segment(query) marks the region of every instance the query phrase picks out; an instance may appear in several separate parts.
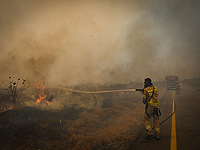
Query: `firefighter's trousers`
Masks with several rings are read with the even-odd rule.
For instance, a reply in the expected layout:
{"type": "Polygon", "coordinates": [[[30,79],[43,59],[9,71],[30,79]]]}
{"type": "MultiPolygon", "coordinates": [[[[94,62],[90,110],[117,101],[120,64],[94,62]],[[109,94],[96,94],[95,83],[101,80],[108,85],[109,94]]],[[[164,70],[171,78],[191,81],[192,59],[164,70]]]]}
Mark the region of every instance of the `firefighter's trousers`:
{"type": "MultiPolygon", "coordinates": [[[[158,113],[155,112],[155,108],[151,106],[147,106],[149,107],[145,108],[144,117],[144,124],[148,135],[153,135],[152,130],[152,128],[150,122],[150,118],[153,117],[153,122],[155,134],[156,138],[160,138],[160,131],[159,118],[158,113]]],[[[159,110],[158,108],[157,111],[159,110]]]]}

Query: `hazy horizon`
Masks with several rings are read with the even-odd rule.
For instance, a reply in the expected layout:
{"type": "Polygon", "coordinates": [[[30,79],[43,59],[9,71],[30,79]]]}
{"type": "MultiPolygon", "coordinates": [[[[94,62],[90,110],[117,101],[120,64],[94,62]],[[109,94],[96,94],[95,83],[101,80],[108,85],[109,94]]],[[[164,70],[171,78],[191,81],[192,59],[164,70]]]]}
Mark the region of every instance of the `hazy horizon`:
{"type": "Polygon", "coordinates": [[[200,26],[200,9],[199,11],[200,2],[196,0],[192,1],[186,1],[144,0],[140,1],[132,0],[67,0],[68,1],[60,0],[30,0],[6,1],[0,0],[0,68],[1,72],[0,84],[8,83],[8,77],[23,78],[30,81],[36,82],[42,80],[48,83],[63,84],[102,83],[108,83],[112,82],[119,83],[142,82],[144,78],[149,77],[154,81],[163,81],[167,75],[178,75],[180,79],[200,77],[200,52],[199,48],[200,26]]]}

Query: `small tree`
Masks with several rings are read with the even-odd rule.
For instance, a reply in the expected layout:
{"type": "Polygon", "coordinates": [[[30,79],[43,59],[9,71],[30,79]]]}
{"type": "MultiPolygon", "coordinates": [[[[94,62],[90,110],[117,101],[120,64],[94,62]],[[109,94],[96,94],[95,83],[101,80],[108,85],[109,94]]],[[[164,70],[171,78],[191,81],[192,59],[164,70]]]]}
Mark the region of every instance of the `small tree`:
{"type": "Polygon", "coordinates": [[[20,79],[18,79],[16,83],[14,80],[14,76],[13,79],[10,77],[9,78],[10,85],[9,88],[9,92],[11,92],[11,96],[13,101],[14,107],[19,107],[21,95],[23,90],[25,89],[25,86],[24,85],[26,80],[24,78],[22,81],[22,85],[19,87],[18,88],[19,84],[20,79]]]}

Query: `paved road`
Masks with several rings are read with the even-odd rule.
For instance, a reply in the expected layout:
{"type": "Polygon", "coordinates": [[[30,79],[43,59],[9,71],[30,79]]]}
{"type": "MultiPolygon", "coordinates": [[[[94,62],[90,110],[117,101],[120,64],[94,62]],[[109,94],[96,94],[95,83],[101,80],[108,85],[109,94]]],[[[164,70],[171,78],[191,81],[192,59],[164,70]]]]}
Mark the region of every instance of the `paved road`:
{"type": "Polygon", "coordinates": [[[150,149],[157,150],[199,150],[200,148],[200,87],[191,85],[181,84],[181,94],[176,94],[175,90],[167,90],[162,100],[160,98],[160,107],[162,112],[162,116],[160,118],[160,123],[164,120],[173,112],[173,108],[175,109],[174,119],[173,121],[172,117],[165,122],[161,126],[161,140],[159,141],[154,140],[148,141],[143,138],[147,135],[144,129],[141,133],[136,140],[131,143],[129,150],[152,150],[150,149]],[[175,130],[171,131],[174,125],[175,130]],[[175,102],[175,106],[173,107],[173,101],[175,102]],[[174,147],[171,147],[173,143],[174,147]]]}

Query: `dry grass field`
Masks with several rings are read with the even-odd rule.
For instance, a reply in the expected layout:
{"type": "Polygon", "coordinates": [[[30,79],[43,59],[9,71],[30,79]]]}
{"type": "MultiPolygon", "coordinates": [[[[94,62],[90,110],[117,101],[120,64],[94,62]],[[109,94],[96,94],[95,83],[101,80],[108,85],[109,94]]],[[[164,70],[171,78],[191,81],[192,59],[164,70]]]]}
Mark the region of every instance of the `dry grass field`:
{"type": "MultiPolygon", "coordinates": [[[[22,149],[33,150],[38,149],[45,150],[68,149],[72,150],[97,149],[128,149],[128,141],[133,141],[138,134],[140,129],[143,128],[143,115],[144,107],[141,100],[141,92],[124,92],[104,93],[86,94],[67,91],[68,87],[50,88],[47,87],[43,92],[47,94],[46,98],[50,103],[48,104],[44,103],[36,103],[38,96],[38,90],[34,88],[22,90],[20,97],[16,98],[19,102],[18,106],[13,104],[12,93],[9,93],[8,90],[1,90],[0,97],[1,108],[0,121],[0,149],[4,150],[11,149],[21,150],[22,149]]],[[[92,91],[99,90],[122,89],[141,87],[141,84],[132,83],[127,85],[116,85],[92,86],[81,86],[71,87],[72,89],[81,90],[88,90],[92,91]]],[[[165,88],[160,88],[160,96],[164,94],[165,88]]],[[[164,85],[161,84],[158,86],[162,87],[164,85]]]]}

